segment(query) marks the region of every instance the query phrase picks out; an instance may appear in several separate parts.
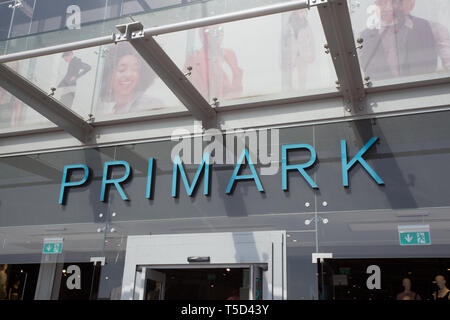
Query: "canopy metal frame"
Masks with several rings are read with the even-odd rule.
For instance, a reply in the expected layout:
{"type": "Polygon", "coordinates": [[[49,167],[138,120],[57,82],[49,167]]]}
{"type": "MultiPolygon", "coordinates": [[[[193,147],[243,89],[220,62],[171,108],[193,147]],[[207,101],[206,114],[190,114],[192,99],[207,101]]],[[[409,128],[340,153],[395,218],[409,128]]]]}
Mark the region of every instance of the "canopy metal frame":
{"type": "Polygon", "coordinates": [[[362,45],[356,45],[352,28],[349,10],[346,0],[335,0],[319,5],[318,9],[327,42],[325,45],[326,52],[330,54],[338,77],[336,84],[342,95],[346,111],[350,113],[356,113],[362,110],[364,99],[366,94],[361,70],[357,53],[357,48],[362,45]]]}
{"type": "Polygon", "coordinates": [[[111,35],[83,41],[9,54],[0,57],[0,85],[8,91],[61,128],[84,143],[92,140],[95,123],[82,118],[43,91],[26,79],[22,77],[3,64],[7,62],[97,46],[111,44],[121,41],[128,41],[143,58],[188,110],[194,119],[201,121],[204,129],[218,127],[217,122],[216,110],[199,92],[155,40],[153,36],[179,31],[192,29],[217,24],[247,19],[317,6],[327,41],[326,47],[329,51],[336,71],[338,87],[343,100],[346,111],[353,113],[364,106],[365,90],[356,50],[349,12],[346,0],[297,0],[279,4],[256,8],[157,27],[145,29],[139,21],[116,26],[119,32],[111,35]]]}
{"type": "Polygon", "coordinates": [[[69,133],[80,141],[84,143],[92,142],[92,133],[94,129],[92,125],[68,108],[61,104],[58,100],[54,99],[51,93],[46,93],[27,79],[18,74],[13,70],[4,64],[0,64],[0,86],[28,105],[62,129],[69,133]]]}

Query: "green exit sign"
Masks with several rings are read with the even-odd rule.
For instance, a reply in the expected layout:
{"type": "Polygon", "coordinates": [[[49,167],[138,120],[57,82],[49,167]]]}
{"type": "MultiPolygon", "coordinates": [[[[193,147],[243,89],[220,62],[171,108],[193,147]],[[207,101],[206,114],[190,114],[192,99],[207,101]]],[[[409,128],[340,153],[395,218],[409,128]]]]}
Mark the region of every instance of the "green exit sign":
{"type": "Polygon", "coordinates": [[[63,245],[63,239],[61,238],[53,238],[51,239],[44,239],[43,251],[43,254],[58,254],[62,253],[63,245]]]}
{"type": "Polygon", "coordinates": [[[398,226],[399,237],[400,245],[404,246],[413,245],[431,245],[430,229],[429,225],[405,225],[403,226],[398,226]]]}

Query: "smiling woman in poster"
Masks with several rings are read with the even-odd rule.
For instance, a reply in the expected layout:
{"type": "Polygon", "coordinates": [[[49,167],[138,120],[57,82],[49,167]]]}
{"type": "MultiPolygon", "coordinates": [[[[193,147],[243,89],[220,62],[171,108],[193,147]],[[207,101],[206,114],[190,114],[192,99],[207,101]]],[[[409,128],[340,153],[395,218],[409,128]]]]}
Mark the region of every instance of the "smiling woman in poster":
{"type": "Polygon", "coordinates": [[[124,114],[159,108],[163,106],[162,102],[146,93],[147,89],[154,83],[156,76],[154,72],[128,43],[122,42],[110,48],[109,48],[105,62],[101,79],[100,99],[99,100],[100,104],[97,108],[97,112],[103,114],[124,114]]]}

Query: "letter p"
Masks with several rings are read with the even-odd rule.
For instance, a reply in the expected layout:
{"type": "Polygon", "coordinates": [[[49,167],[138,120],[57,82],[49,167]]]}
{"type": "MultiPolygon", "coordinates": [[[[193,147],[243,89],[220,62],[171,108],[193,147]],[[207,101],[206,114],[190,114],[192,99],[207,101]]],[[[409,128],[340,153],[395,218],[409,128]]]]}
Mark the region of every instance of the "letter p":
{"type": "Polygon", "coordinates": [[[67,187],[71,187],[83,185],[87,180],[89,175],[89,168],[85,165],[69,165],[64,167],[64,171],[62,180],[61,185],[59,200],[59,204],[63,204],[64,200],[65,192],[65,188],[67,187]],[[83,180],[71,182],[67,182],[67,178],[69,170],[75,170],[77,169],[83,169],[84,171],[84,175],[82,179],[83,180]]]}

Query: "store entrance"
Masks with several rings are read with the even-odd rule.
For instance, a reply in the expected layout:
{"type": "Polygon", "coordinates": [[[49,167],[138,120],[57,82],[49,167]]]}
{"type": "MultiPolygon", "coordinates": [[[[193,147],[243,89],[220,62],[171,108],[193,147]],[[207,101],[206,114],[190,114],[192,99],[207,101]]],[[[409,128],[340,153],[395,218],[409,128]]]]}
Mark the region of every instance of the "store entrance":
{"type": "Polygon", "coordinates": [[[187,267],[177,266],[158,267],[146,266],[138,267],[136,278],[135,298],[147,300],[257,300],[262,299],[262,292],[263,272],[268,269],[266,265],[230,266],[210,266],[206,267],[200,265],[187,267]]]}
{"type": "Polygon", "coordinates": [[[325,300],[434,300],[433,294],[437,291],[436,276],[441,275],[446,281],[447,285],[450,289],[450,258],[375,258],[373,259],[324,259],[322,263],[318,263],[318,278],[319,298],[325,300]],[[409,291],[405,291],[405,286],[410,287],[409,291]]]}
{"type": "Polygon", "coordinates": [[[121,300],[181,300],[239,299],[252,300],[259,300],[285,299],[287,295],[286,268],[286,231],[256,231],[254,232],[234,232],[128,236],[121,294],[121,300]]]}

